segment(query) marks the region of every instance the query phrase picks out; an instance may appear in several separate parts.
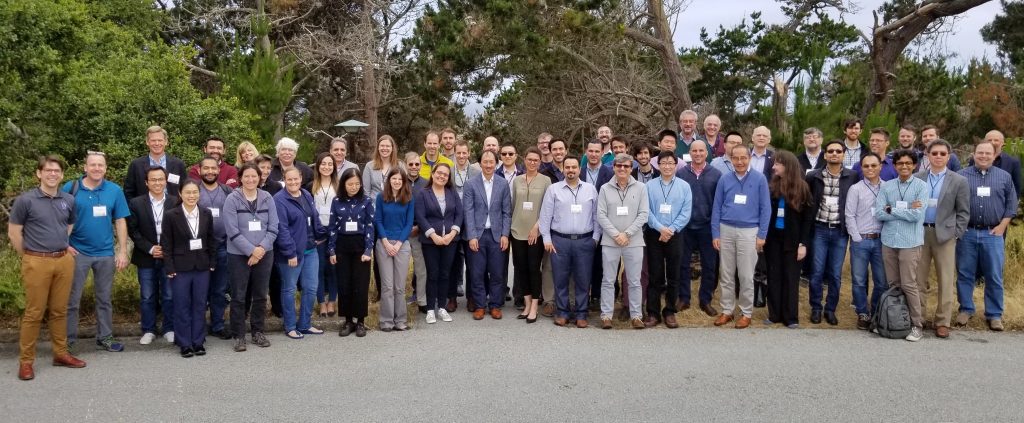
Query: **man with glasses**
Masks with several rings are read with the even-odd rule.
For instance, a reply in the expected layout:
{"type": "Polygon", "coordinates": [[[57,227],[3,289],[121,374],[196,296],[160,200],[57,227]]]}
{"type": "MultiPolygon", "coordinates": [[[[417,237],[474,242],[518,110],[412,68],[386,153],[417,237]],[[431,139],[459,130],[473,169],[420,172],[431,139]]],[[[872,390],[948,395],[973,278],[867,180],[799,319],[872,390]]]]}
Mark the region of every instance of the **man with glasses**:
{"type": "Polygon", "coordinates": [[[166,172],[163,168],[154,166],[149,169],[147,176],[148,193],[131,199],[129,203],[128,230],[134,245],[131,262],[136,265],[140,291],[140,307],[142,336],[138,342],[142,345],[150,345],[157,336],[157,317],[158,309],[162,311],[162,334],[169,343],[173,343],[174,332],[173,321],[173,300],[171,287],[167,279],[163,264],[164,255],[160,243],[163,217],[166,211],[179,205],[177,197],[165,194],[166,172]]]}
{"type": "Polygon", "coordinates": [[[823,135],[821,130],[814,127],[803,130],[803,143],[805,151],[797,156],[805,175],[809,173],[813,170],[820,169],[825,166],[824,153],[821,148],[821,144],[823,140],[823,135]]]}
{"type": "Polygon", "coordinates": [[[852,292],[854,307],[858,316],[857,328],[861,330],[869,330],[872,316],[881,294],[887,289],[880,237],[882,224],[874,217],[875,201],[882,182],[879,176],[882,158],[873,152],[866,155],[859,164],[865,178],[850,188],[845,207],[845,225],[851,239],[850,254],[850,262],[852,281],[852,292]],[[874,285],[868,302],[868,283],[869,269],[874,285]]]}
{"type": "Polygon", "coordinates": [[[152,126],[146,129],[146,143],[149,153],[145,156],[134,159],[128,167],[124,184],[124,195],[128,198],[134,198],[148,192],[146,185],[146,173],[151,166],[163,167],[168,172],[166,189],[170,195],[177,195],[179,187],[187,173],[185,164],[179,159],[167,153],[168,139],[167,131],[159,126],[152,126]]]}
{"type": "MultiPolygon", "coordinates": [[[[715,168],[724,175],[731,173],[735,170],[731,161],[731,154],[725,154],[714,158],[711,162],[711,166],[715,168]]],[[[724,143],[724,149],[727,151],[731,151],[735,146],[743,144],[743,138],[738,132],[732,131],[725,136],[724,143]]]]}
{"type": "MultiPolygon", "coordinates": [[[[1022,167],[1019,159],[1003,151],[1003,147],[1005,143],[1005,137],[1003,133],[997,130],[992,130],[985,134],[985,141],[992,144],[995,149],[995,158],[992,165],[1009,173],[1018,197],[1021,197],[1023,187],[1021,178],[1022,172],[1022,167]]],[[[974,160],[972,157],[968,162],[970,167],[974,165],[974,160]]]]}
{"type": "Polygon", "coordinates": [[[505,179],[510,186],[516,176],[523,174],[525,171],[522,165],[517,162],[518,155],[515,146],[511,144],[506,144],[499,149],[500,163],[495,172],[496,175],[505,179]]]}
{"type": "Polygon", "coordinates": [[[631,324],[634,329],[644,329],[643,319],[641,276],[644,251],[643,225],[648,221],[648,198],[646,186],[640,183],[630,176],[633,161],[633,157],[627,154],[618,154],[613,163],[615,178],[599,188],[597,220],[602,232],[601,243],[602,247],[603,277],[600,296],[602,329],[610,329],[615,297],[614,283],[617,278],[620,259],[624,262],[625,274],[628,285],[628,304],[631,324]]]}
{"type": "Polygon", "coordinates": [[[883,247],[883,259],[886,277],[890,287],[899,287],[905,294],[913,328],[905,339],[914,343],[923,338],[922,295],[918,283],[918,269],[924,237],[924,227],[925,209],[929,195],[929,188],[927,183],[913,175],[917,162],[917,153],[909,150],[898,150],[892,155],[898,174],[897,178],[883,183],[875,202],[875,217],[882,222],[881,239],[883,247]]]}
{"type": "MultiPolygon", "coordinates": [[[[686,159],[689,153],[689,149],[693,142],[698,139],[698,135],[696,131],[696,125],[698,118],[698,114],[692,110],[684,110],[679,116],[678,120],[679,128],[678,137],[673,151],[675,152],[677,158],[681,158],[684,164],[690,161],[686,159]]],[[[659,139],[664,135],[664,131],[659,134],[659,139]]]]}
{"type": "Polygon", "coordinates": [[[550,142],[554,136],[547,132],[542,132],[537,138],[536,146],[541,152],[541,167],[539,171],[542,172],[552,163],[553,159],[550,149],[550,142]]]}
{"type": "MultiPolygon", "coordinates": [[[[886,151],[890,142],[889,138],[890,134],[885,128],[877,127],[871,130],[869,138],[869,142],[870,152],[875,154],[882,158],[881,166],[879,176],[882,181],[890,180],[897,177],[897,173],[890,156],[886,151]]],[[[858,176],[863,177],[859,161],[852,169],[858,176]]]]}
{"type": "Polygon", "coordinates": [[[690,219],[692,203],[692,195],[690,187],[686,182],[675,176],[677,159],[673,151],[667,150],[658,154],[660,177],[647,182],[649,205],[653,205],[644,233],[645,249],[650,276],[648,287],[647,304],[647,317],[643,324],[648,327],[652,327],[663,321],[668,328],[678,328],[675,305],[678,298],[678,287],[681,279],[679,274],[680,266],[677,264],[685,258],[682,254],[683,231],[690,219]],[[663,293],[665,302],[662,307],[663,293]]]}
{"type": "MultiPolygon", "coordinates": [[[[409,302],[417,302],[419,310],[422,314],[426,314],[427,310],[426,305],[426,286],[427,278],[426,267],[423,256],[422,246],[419,240],[419,227],[414,223],[408,241],[409,242],[413,263],[414,278],[413,283],[414,293],[410,298],[409,302]]],[[[429,186],[429,175],[427,178],[421,177],[420,169],[421,167],[421,157],[416,153],[411,151],[406,153],[403,163],[408,176],[413,195],[419,190],[429,186]]],[[[473,305],[470,301],[468,305],[473,305]]]]}

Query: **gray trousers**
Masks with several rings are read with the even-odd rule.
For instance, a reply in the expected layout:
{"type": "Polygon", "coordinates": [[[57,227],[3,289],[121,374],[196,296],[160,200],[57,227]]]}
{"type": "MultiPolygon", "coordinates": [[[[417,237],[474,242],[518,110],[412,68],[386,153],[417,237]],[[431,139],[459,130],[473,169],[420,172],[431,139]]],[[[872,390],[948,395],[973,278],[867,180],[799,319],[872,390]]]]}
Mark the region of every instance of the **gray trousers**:
{"type": "MultiPolygon", "coordinates": [[[[541,269],[542,281],[542,294],[545,304],[549,303],[553,304],[555,300],[555,291],[553,281],[553,274],[551,266],[550,254],[546,251],[545,251],[543,256],[541,269]]],[[[570,283],[570,290],[572,290],[572,286],[570,283]]]]}
{"type": "Polygon", "coordinates": [[[643,296],[641,281],[641,275],[644,258],[644,246],[626,247],[608,246],[602,246],[603,274],[601,289],[601,319],[612,318],[614,310],[615,286],[620,258],[624,264],[625,279],[628,284],[630,318],[642,318],[643,312],[642,300],[643,296]]]}
{"type": "Polygon", "coordinates": [[[921,297],[925,295],[919,288],[920,281],[918,272],[922,253],[922,246],[910,248],[891,248],[883,245],[883,260],[886,276],[890,287],[896,286],[900,287],[906,296],[912,324],[919,328],[923,327],[923,301],[921,297]]]}
{"type": "Polygon", "coordinates": [[[382,242],[378,240],[375,248],[377,261],[381,280],[381,298],[379,310],[379,323],[381,328],[393,328],[407,323],[407,309],[405,301],[405,290],[410,258],[410,242],[404,242],[396,256],[389,256],[385,250],[382,242]]]}
{"type": "Polygon", "coordinates": [[[720,224],[720,283],[721,291],[720,302],[723,314],[732,316],[738,299],[740,311],[746,317],[751,317],[753,309],[754,285],[753,279],[758,256],[756,249],[757,227],[751,228],[737,228],[724,224],[720,224]],[[738,273],[740,291],[738,297],[736,291],[736,279],[738,273]]]}
{"type": "Polygon", "coordinates": [[[95,257],[78,254],[75,258],[74,276],[67,309],[67,340],[72,341],[77,339],[78,331],[80,303],[90,268],[93,272],[95,309],[97,323],[97,340],[112,335],[112,288],[115,269],[115,261],[113,256],[95,257]]]}
{"type": "Polygon", "coordinates": [[[414,274],[416,278],[416,300],[419,306],[426,306],[427,301],[426,296],[427,271],[423,255],[422,247],[418,237],[411,237],[405,244],[410,245],[414,274]]]}

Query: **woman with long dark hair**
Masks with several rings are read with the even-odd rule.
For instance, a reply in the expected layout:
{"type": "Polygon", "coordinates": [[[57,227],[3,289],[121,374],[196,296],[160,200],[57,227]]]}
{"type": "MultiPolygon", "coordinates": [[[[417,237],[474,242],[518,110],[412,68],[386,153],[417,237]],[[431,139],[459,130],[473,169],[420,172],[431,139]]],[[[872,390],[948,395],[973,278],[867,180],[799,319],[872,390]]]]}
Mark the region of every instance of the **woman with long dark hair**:
{"type": "Polygon", "coordinates": [[[798,318],[800,262],[805,256],[811,241],[811,229],[814,223],[814,212],[809,205],[811,198],[810,190],[804,179],[802,169],[797,159],[792,153],[785,151],[776,151],[772,177],[769,184],[772,208],[768,231],[764,248],[768,275],[768,306],[769,316],[765,324],[783,323],[790,328],[798,328],[798,318]]]}
{"type": "Polygon", "coordinates": [[[370,263],[374,246],[374,206],[372,200],[365,194],[358,169],[352,168],[343,172],[340,179],[341,187],[332,203],[331,214],[330,234],[327,247],[330,261],[335,267],[341,300],[340,314],[346,318],[338,335],[346,336],[354,331],[357,337],[366,336],[365,317],[367,316],[368,290],[370,275],[370,263]]]}
{"type": "Polygon", "coordinates": [[[462,202],[450,181],[451,167],[444,163],[438,163],[431,170],[430,186],[416,192],[416,221],[420,229],[420,240],[423,251],[424,261],[427,267],[426,304],[427,313],[426,320],[428,324],[435,323],[439,316],[442,321],[449,322],[453,320],[443,306],[448,292],[449,277],[463,218],[463,209],[462,202]]]}
{"type": "MultiPolygon", "coordinates": [[[[334,160],[330,153],[324,152],[317,156],[314,168],[314,176],[312,186],[312,193],[317,213],[320,222],[323,227],[328,228],[331,222],[331,205],[338,192],[337,172],[334,160]]],[[[326,241],[317,241],[318,258],[320,264],[318,274],[317,301],[319,305],[319,312],[321,317],[333,317],[336,311],[338,292],[338,287],[334,273],[334,266],[327,265],[329,258],[326,241]]]]}
{"type": "Polygon", "coordinates": [[[374,226],[377,239],[375,249],[381,280],[379,318],[380,329],[384,332],[407,330],[407,308],[405,302],[405,286],[411,258],[411,249],[408,241],[414,222],[414,203],[407,175],[400,167],[392,167],[385,178],[386,182],[381,193],[375,200],[374,226]]]}

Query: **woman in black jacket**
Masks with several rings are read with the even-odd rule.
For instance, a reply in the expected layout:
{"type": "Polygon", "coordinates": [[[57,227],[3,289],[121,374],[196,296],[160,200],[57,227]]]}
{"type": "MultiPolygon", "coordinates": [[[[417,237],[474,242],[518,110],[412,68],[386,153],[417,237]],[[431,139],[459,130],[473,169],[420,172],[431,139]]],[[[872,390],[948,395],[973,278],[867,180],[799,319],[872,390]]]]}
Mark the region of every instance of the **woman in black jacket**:
{"type": "Polygon", "coordinates": [[[798,314],[800,261],[806,256],[807,248],[811,241],[811,229],[814,223],[814,208],[810,206],[811,198],[810,189],[804,179],[802,168],[794,155],[786,151],[778,151],[775,156],[775,160],[772,170],[774,174],[771,179],[769,185],[772,206],[768,232],[764,248],[766,261],[768,284],[768,304],[769,317],[764,323],[768,325],[781,322],[791,329],[798,328],[798,314]]]}
{"type": "Polygon", "coordinates": [[[216,264],[216,247],[213,236],[212,215],[209,209],[197,207],[200,195],[199,186],[195,180],[188,179],[179,187],[182,204],[167,211],[162,223],[162,230],[160,242],[164,255],[164,269],[171,287],[174,306],[175,342],[180,348],[181,356],[187,358],[196,355],[201,356],[205,354],[205,316],[210,274],[216,264]]]}

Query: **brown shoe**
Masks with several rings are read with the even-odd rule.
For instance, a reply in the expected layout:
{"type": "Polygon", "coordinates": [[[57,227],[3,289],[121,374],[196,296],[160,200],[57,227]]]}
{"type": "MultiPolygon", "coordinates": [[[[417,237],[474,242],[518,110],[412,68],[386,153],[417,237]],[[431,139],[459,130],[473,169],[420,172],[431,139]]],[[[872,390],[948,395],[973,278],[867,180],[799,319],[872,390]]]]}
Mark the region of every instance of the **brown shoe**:
{"type": "Polygon", "coordinates": [[[938,338],[948,338],[949,336],[949,328],[945,326],[939,326],[935,328],[935,333],[938,338]]]}
{"type": "Polygon", "coordinates": [[[588,321],[585,319],[577,319],[576,322],[576,327],[582,329],[586,329],[589,325],[588,321]]]}
{"type": "Polygon", "coordinates": [[[563,317],[558,317],[554,319],[554,323],[557,327],[558,326],[564,327],[567,323],[567,319],[563,317]]]}
{"type": "Polygon", "coordinates": [[[602,329],[612,329],[612,319],[608,318],[603,318],[601,319],[602,323],[602,329]]]}
{"type": "Polygon", "coordinates": [[[663,319],[666,327],[674,329],[679,327],[675,314],[669,314],[663,317],[663,319]]]}
{"type": "Polygon", "coordinates": [[[675,307],[677,311],[684,311],[689,309],[691,304],[683,302],[681,299],[677,299],[676,302],[675,307]]]}
{"type": "Polygon", "coordinates": [[[457,309],[457,302],[455,298],[451,298],[450,300],[449,298],[447,305],[445,306],[445,310],[450,313],[455,312],[457,309]]]}
{"type": "Polygon", "coordinates": [[[715,326],[721,326],[733,320],[733,316],[731,315],[725,314],[723,313],[718,316],[714,323],[715,326]]]}
{"type": "Polygon", "coordinates": [[[751,322],[751,318],[746,316],[741,316],[737,321],[735,325],[736,330],[737,329],[743,329],[748,328],[751,322]]]}
{"type": "Polygon", "coordinates": [[[718,313],[718,312],[712,305],[708,304],[700,304],[700,309],[704,312],[709,316],[713,317],[719,314],[718,313]]]}
{"type": "Polygon", "coordinates": [[[541,314],[546,317],[553,317],[555,312],[555,307],[553,303],[548,302],[543,305],[542,309],[541,314]]]}
{"type": "Polygon", "coordinates": [[[650,315],[642,321],[645,327],[654,327],[658,325],[659,321],[659,319],[658,319],[652,315],[650,315]]]}
{"type": "Polygon", "coordinates": [[[1004,330],[1004,326],[1002,320],[998,318],[994,319],[992,319],[988,320],[988,324],[990,329],[993,331],[998,331],[1000,332],[1004,330]]]}
{"type": "Polygon", "coordinates": [[[53,357],[53,365],[74,368],[85,368],[87,363],[75,357],[70,354],[65,353],[65,354],[58,356],[53,357]]]}
{"type": "Polygon", "coordinates": [[[476,320],[481,320],[484,318],[485,312],[483,308],[476,308],[474,312],[473,313],[473,319],[476,320]]]}
{"type": "Polygon", "coordinates": [[[631,320],[631,324],[632,328],[637,329],[644,329],[646,326],[644,322],[641,318],[632,318],[631,320]]]}
{"type": "Polygon", "coordinates": [[[502,318],[502,313],[500,309],[498,308],[492,308],[490,311],[490,315],[493,319],[497,320],[502,318]]]}
{"type": "Polygon", "coordinates": [[[475,304],[475,302],[471,297],[467,295],[467,311],[471,313],[473,313],[478,309],[475,304]]]}
{"type": "Polygon", "coordinates": [[[34,379],[33,363],[20,363],[19,368],[18,374],[18,378],[25,381],[34,379]]]}

